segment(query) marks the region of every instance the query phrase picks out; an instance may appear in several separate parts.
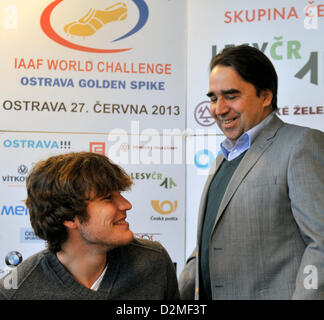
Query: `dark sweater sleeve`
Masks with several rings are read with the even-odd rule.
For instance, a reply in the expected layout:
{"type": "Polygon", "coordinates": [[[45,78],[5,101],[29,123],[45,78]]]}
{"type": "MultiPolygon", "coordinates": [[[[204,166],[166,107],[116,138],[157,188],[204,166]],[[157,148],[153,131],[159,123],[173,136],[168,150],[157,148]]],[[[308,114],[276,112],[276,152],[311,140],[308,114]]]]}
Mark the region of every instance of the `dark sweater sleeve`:
{"type": "Polygon", "coordinates": [[[8,293],[11,291],[7,289],[6,289],[5,285],[5,281],[8,281],[6,280],[10,275],[11,274],[7,274],[7,275],[0,279],[0,300],[8,300],[10,299],[8,293]]]}
{"type": "Polygon", "coordinates": [[[166,267],[166,274],[167,292],[167,296],[164,298],[167,300],[180,300],[180,296],[177,279],[176,272],[174,265],[168,253],[164,247],[162,245],[162,255],[164,256],[164,260],[166,267]]]}
{"type": "MultiPolygon", "coordinates": [[[[6,295],[2,295],[4,294],[0,291],[0,301],[7,300],[9,300],[4,296],[6,295]]],[[[2,288],[1,287],[1,289],[2,289],[2,288]]]]}

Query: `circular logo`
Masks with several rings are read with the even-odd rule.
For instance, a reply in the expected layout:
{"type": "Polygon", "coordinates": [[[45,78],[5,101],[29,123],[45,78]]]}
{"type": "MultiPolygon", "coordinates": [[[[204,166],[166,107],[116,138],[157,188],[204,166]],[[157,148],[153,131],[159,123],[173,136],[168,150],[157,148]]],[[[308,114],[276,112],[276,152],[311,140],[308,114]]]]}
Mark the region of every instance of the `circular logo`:
{"type": "Polygon", "coordinates": [[[24,175],[26,175],[28,171],[28,167],[25,165],[23,164],[19,166],[17,170],[19,174],[24,175]]]}
{"type": "Polygon", "coordinates": [[[18,265],[23,261],[23,257],[22,257],[21,253],[20,253],[16,251],[11,251],[6,255],[5,260],[6,265],[10,267],[14,267],[18,265]]]}
{"type": "Polygon", "coordinates": [[[210,101],[203,101],[197,105],[194,111],[194,115],[196,122],[202,126],[203,126],[207,127],[212,125],[215,124],[215,120],[211,114],[210,113],[210,101]]]}
{"type": "Polygon", "coordinates": [[[120,148],[120,150],[125,152],[129,150],[130,148],[129,144],[127,143],[121,143],[120,148]]]}
{"type": "Polygon", "coordinates": [[[194,158],[194,162],[196,166],[197,167],[201,169],[209,169],[212,164],[214,160],[214,154],[209,150],[207,148],[196,153],[195,157],[194,158]]]}
{"type": "Polygon", "coordinates": [[[177,208],[178,203],[176,199],[174,202],[167,200],[161,202],[158,200],[151,200],[151,204],[154,210],[160,214],[166,215],[170,214],[176,210],[177,208]]]}

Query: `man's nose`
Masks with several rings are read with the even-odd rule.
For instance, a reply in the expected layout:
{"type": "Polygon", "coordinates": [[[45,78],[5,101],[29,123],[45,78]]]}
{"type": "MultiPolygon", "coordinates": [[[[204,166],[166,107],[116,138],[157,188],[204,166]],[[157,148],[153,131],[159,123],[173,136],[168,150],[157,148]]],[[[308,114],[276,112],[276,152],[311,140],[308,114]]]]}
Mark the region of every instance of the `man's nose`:
{"type": "Polygon", "coordinates": [[[118,206],[120,210],[130,210],[132,208],[132,204],[124,197],[120,194],[119,193],[118,202],[118,206]]]}
{"type": "Polygon", "coordinates": [[[210,113],[214,116],[218,116],[223,115],[229,112],[230,109],[226,101],[223,97],[219,97],[216,102],[210,104],[210,113]]]}

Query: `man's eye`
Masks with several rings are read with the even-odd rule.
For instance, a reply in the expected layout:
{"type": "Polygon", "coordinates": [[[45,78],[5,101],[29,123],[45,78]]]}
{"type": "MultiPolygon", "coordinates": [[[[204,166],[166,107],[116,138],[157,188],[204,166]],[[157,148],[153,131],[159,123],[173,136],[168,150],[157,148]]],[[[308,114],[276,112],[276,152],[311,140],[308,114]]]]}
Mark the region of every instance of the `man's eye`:
{"type": "Polygon", "coordinates": [[[110,201],[112,200],[112,195],[108,195],[104,197],[103,200],[110,201]]]}
{"type": "Polygon", "coordinates": [[[238,96],[233,95],[230,95],[226,96],[227,101],[228,100],[232,100],[236,98],[238,96]]]}
{"type": "Polygon", "coordinates": [[[217,97],[211,97],[210,100],[211,103],[213,103],[217,102],[217,97]]]}

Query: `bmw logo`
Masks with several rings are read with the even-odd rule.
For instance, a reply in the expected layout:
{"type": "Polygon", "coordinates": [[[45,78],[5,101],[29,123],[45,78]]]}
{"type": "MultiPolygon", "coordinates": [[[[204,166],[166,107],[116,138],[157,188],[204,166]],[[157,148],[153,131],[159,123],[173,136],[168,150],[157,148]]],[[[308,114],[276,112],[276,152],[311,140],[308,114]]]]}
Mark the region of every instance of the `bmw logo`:
{"type": "Polygon", "coordinates": [[[12,251],[8,253],[5,258],[5,263],[10,267],[15,267],[20,264],[23,260],[22,254],[16,251],[12,251]]]}

